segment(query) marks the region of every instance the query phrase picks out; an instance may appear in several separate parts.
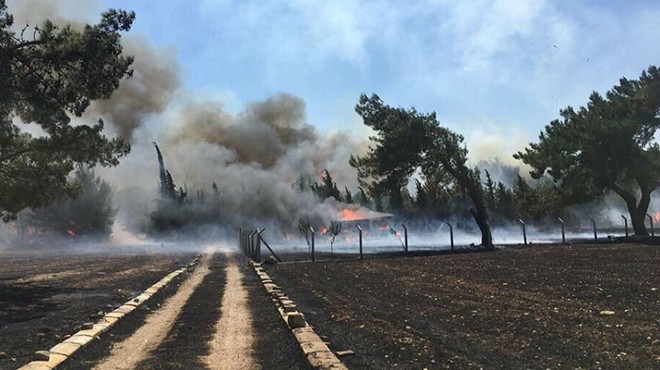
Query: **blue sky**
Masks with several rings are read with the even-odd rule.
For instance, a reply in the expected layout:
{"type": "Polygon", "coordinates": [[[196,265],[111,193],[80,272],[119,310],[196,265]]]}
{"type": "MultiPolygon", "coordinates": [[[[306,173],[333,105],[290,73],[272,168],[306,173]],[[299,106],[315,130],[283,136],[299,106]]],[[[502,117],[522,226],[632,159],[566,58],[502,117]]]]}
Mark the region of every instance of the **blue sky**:
{"type": "Polygon", "coordinates": [[[377,93],[389,104],[437,112],[442,123],[466,135],[469,144],[481,137],[493,137],[492,147],[534,140],[540,129],[558,114],[560,107],[584,104],[590,92],[608,90],[622,75],[635,79],[644,68],[660,62],[660,1],[442,1],[306,1],[302,0],[274,1],[243,0],[239,1],[105,1],[99,5],[135,10],[137,17],[132,33],[141,35],[156,45],[173,49],[181,65],[184,86],[189,90],[224,96],[230,109],[238,110],[247,102],[262,99],[281,91],[297,95],[306,101],[308,121],[323,130],[360,130],[359,119],[352,110],[360,93],[377,93]]]}

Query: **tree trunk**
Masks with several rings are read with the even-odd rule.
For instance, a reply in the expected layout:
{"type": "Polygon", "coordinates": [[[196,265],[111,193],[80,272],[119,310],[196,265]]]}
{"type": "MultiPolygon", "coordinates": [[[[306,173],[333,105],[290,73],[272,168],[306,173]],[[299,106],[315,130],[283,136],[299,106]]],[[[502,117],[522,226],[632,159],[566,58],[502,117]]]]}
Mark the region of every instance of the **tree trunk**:
{"type": "Polygon", "coordinates": [[[493,250],[494,248],[492,241],[492,235],[490,231],[490,227],[488,223],[487,218],[482,215],[480,215],[478,211],[474,208],[470,208],[470,212],[475,220],[481,232],[482,236],[482,240],[481,244],[488,250],[493,250]]]}
{"type": "Polygon", "coordinates": [[[482,190],[479,183],[476,184],[468,179],[466,188],[470,197],[474,203],[474,207],[469,210],[475,220],[482,234],[482,245],[488,250],[494,250],[494,246],[492,242],[492,235],[490,230],[488,214],[482,190]]]}
{"type": "Polygon", "coordinates": [[[634,233],[637,236],[648,236],[649,234],[646,228],[645,221],[646,216],[650,202],[651,196],[653,189],[652,187],[641,187],[641,195],[639,203],[634,195],[618,187],[613,188],[613,190],[624,199],[629,213],[634,233]]]}

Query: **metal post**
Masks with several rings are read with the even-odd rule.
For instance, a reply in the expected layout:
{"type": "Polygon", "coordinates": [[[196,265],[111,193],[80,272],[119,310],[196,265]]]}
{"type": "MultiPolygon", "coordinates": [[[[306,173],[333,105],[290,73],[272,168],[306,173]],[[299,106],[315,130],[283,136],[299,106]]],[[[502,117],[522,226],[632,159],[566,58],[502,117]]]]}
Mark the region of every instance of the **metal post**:
{"type": "Polygon", "coordinates": [[[519,219],[520,224],[521,222],[522,227],[524,243],[525,247],[527,245],[527,241],[526,228],[525,222],[521,219],[519,219]]]}
{"type": "Polygon", "coordinates": [[[239,226],[238,231],[238,235],[237,233],[238,241],[239,250],[242,250],[241,237],[242,230],[239,226]]]}
{"type": "Polygon", "coordinates": [[[565,235],[565,229],[564,220],[562,218],[558,218],[559,221],[561,225],[562,243],[562,244],[566,244],[565,235]]]}
{"type": "Polygon", "coordinates": [[[445,223],[448,225],[450,234],[450,241],[451,251],[454,251],[454,241],[453,226],[449,223],[445,223]]]}
{"type": "Polygon", "coordinates": [[[591,219],[592,227],[593,228],[594,240],[597,241],[598,239],[597,233],[597,229],[596,224],[594,219],[591,219]]]}
{"type": "Polygon", "coordinates": [[[402,226],[404,230],[404,246],[405,252],[407,255],[408,251],[408,230],[406,225],[404,224],[402,224],[402,226]]]}
{"type": "Polygon", "coordinates": [[[625,232],[625,236],[627,237],[629,236],[628,229],[628,219],[623,215],[620,216],[623,218],[624,222],[625,232]]]}
{"type": "Polygon", "coordinates": [[[654,236],[654,228],[653,217],[649,214],[647,214],[648,219],[649,217],[650,224],[651,236],[654,236]]]}
{"type": "Polygon", "coordinates": [[[315,259],[315,233],[313,227],[309,226],[309,229],[311,233],[311,254],[312,260],[314,263],[315,259]]]}
{"type": "Polygon", "coordinates": [[[362,233],[362,229],[360,225],[357,225],[357,227],[359,234],[359,256],[361,260],[363,257],[363,244],[362,233]]]}

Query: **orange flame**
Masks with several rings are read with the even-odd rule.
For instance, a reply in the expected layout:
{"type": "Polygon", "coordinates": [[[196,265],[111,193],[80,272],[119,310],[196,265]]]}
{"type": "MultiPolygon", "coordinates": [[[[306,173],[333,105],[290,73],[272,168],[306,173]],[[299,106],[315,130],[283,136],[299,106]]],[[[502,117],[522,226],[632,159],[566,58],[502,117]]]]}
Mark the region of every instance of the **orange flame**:
{"type": "Polygon", "coordinates": [[[323,225],[320,229],[321,234],[324,235],[328,232],[328,228],[324,226],[323,225]]]}
{"type": "Polygon", "coordinates": [[[72,237],[76,237],[77,235],[73,229],[67,229],[66,231],[68,235],[72,237]]]}
{"type": "Polygon", "coordinates": [[[653,218],[654,222],[659,223],[660,223],[660,212],[656,212],[653,216],[653,218]]]}
{"type": "Polygon", "coordinates": [[[378,226],[378,230],[383,231],[388,231],[390,230],[390,226],[387,224],[381,224],[378,226]]]}
{"type": "Polygon", "coordinates": [[[364,211],[358,210],[353,210],[345,208],[341,210],[339,214],[340,220],[345,221],[349,221],[358,220],[366,218],[366,215],[364,211]]]}

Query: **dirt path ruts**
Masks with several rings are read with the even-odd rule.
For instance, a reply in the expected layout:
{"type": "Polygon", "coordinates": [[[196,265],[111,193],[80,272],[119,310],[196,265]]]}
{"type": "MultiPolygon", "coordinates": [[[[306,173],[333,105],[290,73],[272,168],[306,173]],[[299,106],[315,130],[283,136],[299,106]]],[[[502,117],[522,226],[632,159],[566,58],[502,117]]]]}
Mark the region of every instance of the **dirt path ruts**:
{"type": "Polygon", "coordinates": [[[142,361],[164,340],[182,308],[200,283],[209,272],[209,261],[212,257],[212,253],[205,253],[199,265],[185,282],[181,286],[177,293],[166,301],[160,309],[147,317],[145,323],[132,335],[122,342],[115,345],[112,350],[110,355],[94,368],[100,370],[134,369],[136,365],[142,361]]]}
{"type": "Polygon", "coordinates": [[[228,255],[229,263],[226,268],[226,280],[221,309],[222,315],[215,327],[215,333],[209,343],[210,354],[202,359],[210,370],[250,370],[259,368],[253,357],[253,349],[254,333],[253,335],[251,313],[248,307],[248,292],[243,283],[244,276],[233,256],[228,255]]]}

